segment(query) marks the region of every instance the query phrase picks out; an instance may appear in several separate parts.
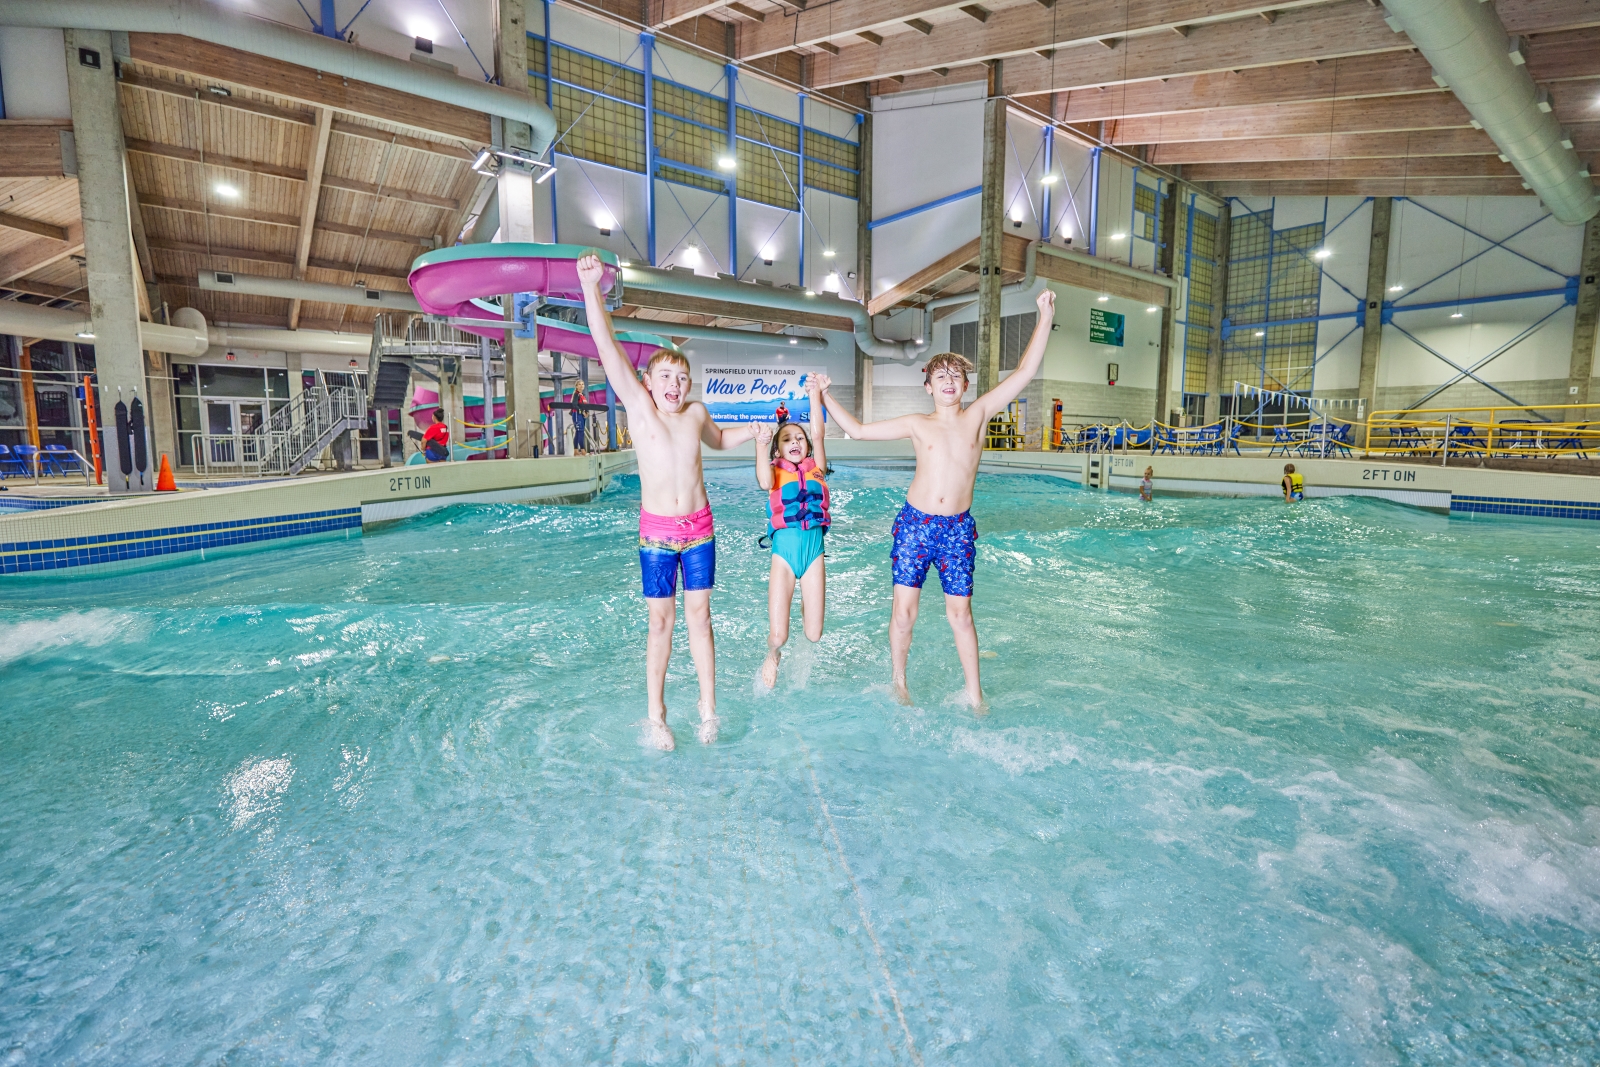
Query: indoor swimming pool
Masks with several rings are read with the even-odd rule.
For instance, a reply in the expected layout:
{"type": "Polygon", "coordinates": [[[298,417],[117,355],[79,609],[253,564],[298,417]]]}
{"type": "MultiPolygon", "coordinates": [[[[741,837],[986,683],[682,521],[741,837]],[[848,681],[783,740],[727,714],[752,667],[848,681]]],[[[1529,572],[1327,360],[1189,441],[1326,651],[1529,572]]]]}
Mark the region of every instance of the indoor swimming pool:
{"type": "Polygon", "coordinates": [[[1578,523],[1465,522],[1367,499],[1157,499],[1095,493],[1047,477],[980,476],[976,613],[991,713],[980,719],[953,700],[962,682],[935,581],[930,581],[909,665],[914,707],[889,699],[887,534],[910,472],[844,468],[834,475],[827,635],[809,652],[796,624],[777,690],[760,696],[751,684],[766,646],[764,500],[747,465],[707,473],[720,532],[716,624],[723,735],[713,747],[694,743],[694,682],[681,624],[667,693],[680,748],[666,755],[641,747],[645,626],[636,552],[637,478],[625,477],[588,505],[457,507],[341,540],[117,576],[7,585],[0,606],[0,1063],[1210,1064],[1593,1063],[1600,1045],[1600,528],[1578,523]]]}

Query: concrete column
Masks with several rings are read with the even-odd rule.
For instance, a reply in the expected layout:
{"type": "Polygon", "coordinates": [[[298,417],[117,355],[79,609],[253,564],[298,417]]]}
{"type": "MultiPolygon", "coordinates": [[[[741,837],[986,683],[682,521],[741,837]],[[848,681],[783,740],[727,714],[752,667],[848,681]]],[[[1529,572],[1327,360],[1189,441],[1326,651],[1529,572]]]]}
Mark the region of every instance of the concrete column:
{"type": "MultiPolygon", "coordinates": [[[[127,404],[144,391],[144,362],[139,343],[139,281],[132,270],[135,259],[125,176],[125,162],[110,34],[104,31],[66,30],[65,43],[69,97],[78,161],[78,181],[102,420],[113,431],[105,435],[106,482],[112,494],[152,491],[155,478],[148,473],[142,483],[136,471],[131,479],[122,474],[120,457],[123,444],[116,440],[114,412],[119,400],[127,404]]],[[[145,409],[150,410],[150,398],[145,396],[145,409]]]]}
{"type": "Polygon", "coordinates": [[[1223,345],[1222,328],[1226,313],[1231,232],[1231,202],[1224,200],[1219,214],[1215,239],[1216,265],[1213,274],[1213,320],[1207,359],[1206,391],[1207,395],[1205,421],[1212,424],[1219,419],[1222,382],[1223,345]]]}
{"type": "MultiPolygon", "coordinates": [[[[499,0],[496,4],[496,45],[495,68],[496,79],[504,87],[522,95],[529,95],[525,0],[499,0]]],[[[503,123],[503,146],[530,150],[532,142],[530,127],[521,122],[507,121],[503,123]]]]}
{"type": "Polygon", "coordinates": [[[1600,241],[1600,215],[1585,224],[1584,236],[1569,374],[1569,401],[1575,404],[1588,404],[1597,334],[1597,324],[1600,320],[1600,241]]]}
{"type": "MultiPolygon", "coordinates": [[[[871,114],[862,114],[859,129],[858,177],[857,260],[855,291],[863,306],[870,302],[872,283],[872,232],[868,227],[872,218],[873,144],[871,114]]],[[[872,395],[875,373],[873,358],[864,352],[858,346],[855,350],[855,415],[863,422],[872,421],[872,395]]]]}
{"type": "MultiPolygon", "coordinates": [[[[1154,417],[1158,421],[1166,423],[1171,421],[1171,382],[1176,324],[1175,304],[1177,293],[1173,290],[1162,308],[1158,355],[1157,382],[1154,417]]],[[[1173,184],[1163,202],[1160,219],[1160,230],[1163,242],[1158,261],[1162,272],[1170,278],[1174,276],[1174,265],[1180,261],[1179,246],[1182,236],[1176,224],[1176,206],[1181,194],[1181,187],[1173,184]]]]}
{"type": "Polygon", "coordinates": [[[1001,267],[1004,236],[1004,212],[1007,130],[1007,102],[1003,95],[1002,61],[996,60],[990,65],[988,95],[984,109],[981,211],[980,218],[978,311],[979,319],[977,390],[980,395],[993,388],[999,379],[1001,336],[1001,267]]]}
{"type": "Polygon", "coordinates": [[[1382,344],[1382,308],[1387,290],[1387,270],[1393,201],[1392,197],[1374,197],[1373,204],[1368,266],[1363,315],[1363,330],[1358,382],[1358,397],[1366,401],[1367,407],[1358,411],[1364,423],[1368,410],[1377,406],[1376,391],[1382,344]]]}
{"type": "MultiPolygon", "coordinates": [[[[534,338],[513,338],[508,348],[506,363],[506,400],[512,420],[508,425],[509,453],[512,458],[534,458],[539,454],[540,435],[538,351],[534,338]]],[[[507,165],[498,176],[498,200],[500,207],[500,241],[535,242],[533,203],[533,175],[527,171],[507,165]]],[[[504,298],[508,318],[512,315],[513,295],[507,294],[504,298]]]]}
{"type": "Polygon", "coordinates": [[[146,351],[147,366],[146,417],[152,440],[151,469],[159,472],[161,455],[165,454],[175,470],[180,459],[175,422],[175,411],[170,354],[146,351]]]}

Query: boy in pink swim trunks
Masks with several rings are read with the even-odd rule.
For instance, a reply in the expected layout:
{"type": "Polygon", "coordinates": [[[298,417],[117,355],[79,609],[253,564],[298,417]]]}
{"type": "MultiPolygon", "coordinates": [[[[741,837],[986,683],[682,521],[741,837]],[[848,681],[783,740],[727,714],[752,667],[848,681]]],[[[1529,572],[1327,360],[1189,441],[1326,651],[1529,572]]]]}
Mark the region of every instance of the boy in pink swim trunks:
{"type": "Polygon", "coordinates": [[[973,364],[954,352],[935,354],[925,366],[925,388],[933,400],[933,411],[864,424],[831,396],[829,378],[817,376],[828,413],[852,439],[880,441],[911,438],[917,463],[905,503],[892,527],[893,598],[890,636],[893,693],[900,702],[910,704],[905,670],[923,583],[931,566],[938,569],[956,650],[965,675],[965,698],[979,714],[987,710],[980,684],[978,643],[971,607],[977,529],[970,510],[987,424],[1021,393],[1040,368],[1053,321],[1056,294],[1047,287],[1037,296],[1037,325],[1016,370],[963,410],[961,402],[973,364]]]}
{"type": "Polygon", "coordinates": [[[664,690],[676,616],[676,581],[681,569],[684,581],[684,607],[690,647],[700,687],[698,736],[703,744],[716,741],[715,653],[709,602],[715,574],[714,528],[701,466],[701,444],[727,450],[752,440],[756,424],[725,431],[712,421],[703,403],[687,401],[691,369],[682,354],[663,348],[651,356],[641,384],[628,358],[616,344],[611,322],[599,289],[604,270],[598,257],[587,253],[577,263],[590,328],[608,381],[626,410],[641,483],[640,556],[645,597],[649,607],[647,673],[650,743],[668,751],[676,745],[667,723],[664,690]]]}

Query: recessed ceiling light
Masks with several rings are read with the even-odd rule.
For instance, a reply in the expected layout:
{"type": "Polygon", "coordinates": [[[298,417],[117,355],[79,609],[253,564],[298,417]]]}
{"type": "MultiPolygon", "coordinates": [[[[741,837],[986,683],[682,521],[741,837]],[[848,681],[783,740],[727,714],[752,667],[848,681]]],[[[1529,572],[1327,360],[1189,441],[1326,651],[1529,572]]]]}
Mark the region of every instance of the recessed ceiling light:
{"type": "Polygon", "coordinates": [[[218,196],[230,199],[234,199],[240,196],[240,192],[237,187],[225,182],[219,182],[213,186],[213,192],[218,196]]]}

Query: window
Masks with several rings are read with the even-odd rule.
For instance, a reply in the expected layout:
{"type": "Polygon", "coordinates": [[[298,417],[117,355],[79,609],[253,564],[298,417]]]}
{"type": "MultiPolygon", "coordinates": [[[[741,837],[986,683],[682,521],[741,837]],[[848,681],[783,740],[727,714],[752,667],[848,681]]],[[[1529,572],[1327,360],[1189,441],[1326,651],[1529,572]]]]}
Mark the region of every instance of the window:
{"type": "MultiPolygon", "coordinates": [[[[1007,371],[1016,369],[1037,324],[1037,311],[1002,317],[1000,324],[1001,339],[1000,370],[1007,371]]],[[[950,350],[963,355],[975,363],[979,363],[979,325],[977,321],[953,324],[950,331],[950,350]]]]}
{"type": "Polygon", "coordinates": [[[1311,391],[1317,329],[1316,321],[1290,321],[1314,318],[1320,309],[1321,268],[1310,254],[1323,243],[1323,223],[1319,222],[1282,230],[1274,230],[1272,210],[1256,214],[1239,209],[1232,223],[1228,288],[1226,305],[1229,321],[1237,326],[1224,343],[1223,388],[1231,392],[1231,383],[1236,380],[1270,390],[1311,391]]]}
{"type": "Polygon", "coordinates": [[[1185,271],[1189,281],[1186,310],[1184,360],[1182,379],[1186,402],[1186,414],[1200,414],[1188,409],[1188,398],[1192,393],[1203,397],[1207,390],[1207,369],[1215,315],[1216,234],[1218,219],[1195,208],[1189,214],[1190,228],[1186,244],[1185,271]]]}
{"type": "Polygon", "coordinates": [[[198,369],[201,396],[251,398],[263,398],[267,396],[263,369],[259,367],[200,365],[198,369]]]}
{"type": "Polygon", "coordinates": [[[1134,236],[1150,241],[1158,241],[1158,230],[1159,198],[1157,189],[1136,183],[1134,187],[1134,236]]]}

